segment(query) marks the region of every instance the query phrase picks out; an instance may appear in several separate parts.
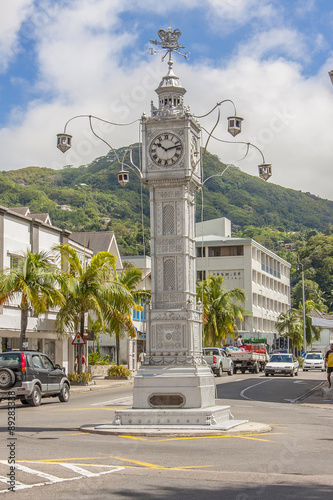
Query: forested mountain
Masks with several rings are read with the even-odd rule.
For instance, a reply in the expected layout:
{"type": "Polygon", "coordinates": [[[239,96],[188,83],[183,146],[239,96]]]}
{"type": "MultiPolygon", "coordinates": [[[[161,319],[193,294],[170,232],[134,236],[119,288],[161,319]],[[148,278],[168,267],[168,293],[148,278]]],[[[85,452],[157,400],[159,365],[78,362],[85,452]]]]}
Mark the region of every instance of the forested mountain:
{"type": "MultiPolygon", "coordinates": [[[[292,263],[292,284],[296,285],[300,278],[297,261],[304,259],[306,278],[317,283],[327,305],[332,304],[333,277],[333,244],[332,239],[333,201],[323,200],[316,196],[275,185],[272,180],[265,182],[258,178],[247,174],[235,167],[229,167],[222,177],[215,177],[207,181],[197,196],[197,221],[201,221],[201,213],[204,220],[226,216],[233,222],[233,234],[252,238],[274,251],[292,263]]],[[[115,231],[120,251],[123,256],[143,253],[142,213],[143,215],[146,252],[149,253],[149,193],[147,187],[142,186],[138,177],[130,168],[130,183],[124,188],[119,186],[116,173],[121,169],[112,152],[105,156],[98,158],[88,165],[75,168],[68,166],[59,171],[44,167],[32,167],[0,173],[0,204],[7,207],[20,206],[29,206],[31,213],[48,212],[54,225],[73,231],[94,231],[111,230],[115,231]]],[[[204,178],[221,173],[225,167],[218,157],[207,153],[203,164],[204,178]]],[[[133,148],[133,161],[139,166],[139,148],[136,144],[133,148]]],[[[125,147],[118,150],[119,158],[123,157],[125,147]]]]}
{"type": "MultiPolygon", "coordinates": [[[[66,167],[61,170],[53,170],[48,168],[32,167],[11,171],[3,171],[0,175],[0,204],[7,206],[29,206],[32,212],[49,212],[54,225],[66,228],[73,231],[90,230],[117,229],[118,242],[123,236],[126,240],[130,235],[137,237],[132,241],[124,242],[123,251],[128,247],[129,253],[138,253],[134,246],[142,242],[141,227],[141,184],[136,174],[130,170],[130,183],[124,188],[120,187],[117,181],[117,173],[120,167],[115,160],[115,154],[111,153],[106,156],[98,158],[89,165],[76,168],[66,167]],[[60,210],[59,205],[69,205],[72,211],[60,210]],[[123,229],[118,227],[120,221],[123,229]],[[107,218],[111,219],[106,225],[107,218]]],[[[225,216],[231,220],[235,229],[242,229],[247,226],[278,228],[283,231],[304,231],[313,229],[324,233],[333,222],[333,201],[324,200],[312,195],[285,188],[249,175],[234,167],[230,167],[221,178],[216,177],[208,181],[203,187],[203,220],[225,216]]],[[[225,167],[216,156],[207,153],[204,162],[204,178],[222,171],[225,167]]],[[[143,187],[143,208],[145,227],[149,229],[149,195],[147,187],[143,187]]],[[[197,220],[201,219],[201,192],[197,198],[197,220]]],[[[137,146],[133,155],[135,164],[139,163],[137,146]]],[[[123,157],[123,150],[119,149],[119,156],[123,157]]]]}

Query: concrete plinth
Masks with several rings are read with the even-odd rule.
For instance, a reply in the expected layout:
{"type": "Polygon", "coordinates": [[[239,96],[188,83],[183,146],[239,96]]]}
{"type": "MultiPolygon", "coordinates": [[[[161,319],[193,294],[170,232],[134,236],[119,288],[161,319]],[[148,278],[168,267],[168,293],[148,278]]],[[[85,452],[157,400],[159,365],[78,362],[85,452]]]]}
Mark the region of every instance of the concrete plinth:
{"type": "Polygon", "coordinates": [[[151,409],[147,410],[137,409],[131,409],[117,410],[115,416],[114,425],[131,426],[215,426],[219,426],[233,418],[230,410],[230,406],[216,406],[203,409],[175,409],[171,410],[151,409]]]}
{"type": "Polygon", "coordinates": [[[214,377],[209,367],[204,365],[177,366],[173,365],[171,366],[142,366],[134,378],[133,403],[133,409],[160,409],[164,410],[169,409],[175,410],[186,409],[201,409],[215,406],[215,388],[214,377]]]}

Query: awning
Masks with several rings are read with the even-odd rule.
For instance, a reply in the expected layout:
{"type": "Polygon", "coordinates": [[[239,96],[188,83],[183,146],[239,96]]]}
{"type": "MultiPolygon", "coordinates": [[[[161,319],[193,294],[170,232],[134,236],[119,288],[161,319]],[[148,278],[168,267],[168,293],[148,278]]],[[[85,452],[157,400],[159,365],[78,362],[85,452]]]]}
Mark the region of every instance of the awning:
{"type": "Polygon", "coordinates": [[[316,318],[312,317],[312,325],[324,328],[333,329],[333,320],[331,320],[320,318],[316,318]]]}

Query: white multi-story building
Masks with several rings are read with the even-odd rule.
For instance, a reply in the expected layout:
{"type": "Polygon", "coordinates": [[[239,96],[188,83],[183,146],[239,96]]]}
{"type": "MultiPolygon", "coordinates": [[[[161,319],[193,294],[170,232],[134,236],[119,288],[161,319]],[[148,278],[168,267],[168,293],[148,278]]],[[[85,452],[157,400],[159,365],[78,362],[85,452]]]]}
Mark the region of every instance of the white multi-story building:
{"type": "Polygon", "coordinates": [[[241,288],[246,295],[244,322],[239,325],[243,338],[250,337],[257,337],[266,338],[268,343],[272,345],[277,335],[275,324],[280,313],[285,312],[290,308],[290,264],[274,253],[252,239],[246,238],[236,238],[231,236],[231,222],[225,218],[196,223],[196,258],[197,279],[204,279],[210,274],[223,277],[223,285],[227,289],[241,288]]]}
{"type": "MultiPolygon", "coordinates": [[[[22,207],[10,208],[0,207],[0,268],[3,269],[15,267],[20,256],[28,249],[34,253],[42,251],[51,251],[55,245],[68,244],[76,250],[82,263],[92,258],[92,251],[82,245],[71,240],[70,232],[52,226],[49,214],[31,214],[28,207],[22,207]]],[[[73,369],[74,357],[74,348],[72,344],[73,336],[61,335],[55,330],[56,310],[35,316],[30,311],[26,335],[29,349],[37,349],[45,353],[55,362],[65,367],[67,371],[73,369]]],[[[18,298],[0,307],[0,335],[2,351],[20,348],[21,315],[19,307],[20,299],[18,298]]]]}

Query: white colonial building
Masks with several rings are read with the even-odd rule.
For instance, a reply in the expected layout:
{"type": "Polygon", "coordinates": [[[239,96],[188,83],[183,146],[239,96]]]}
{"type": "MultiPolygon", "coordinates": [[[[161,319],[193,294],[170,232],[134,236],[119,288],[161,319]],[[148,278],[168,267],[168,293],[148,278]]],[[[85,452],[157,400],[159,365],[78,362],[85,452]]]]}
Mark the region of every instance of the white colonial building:
{"type": "Polygon", "coordinates": [[[231,222],[225,218],[196,223],[196,258],[197,279],[204,279],[210,274],[223,277],[223,283],[226,289],[240,288],[246,293],[245,312],[245,321],[238,326],[243,337],[266,337],[268,344],[272,345],[277,335],[275,324],[280,313],[285,312],[290,308],[290,264],[274,253],[252,239],[244,238],[236,238],[231,236],[231,222]]]}
{"type": "MultiPolygon", "coordinates": [[[[76,250],[82,262],[88,262],[93,252],[82,245],[71,240],[69,231],[60,229],[51,225],[49,214],[31,214],[28,207],[20,207],[10,208],[0,207],[0,268],[3,269],[15,267],[20,256],[28,249],[34,253],[42,251],[51,251],[55,245],[68,244],[76,250]]],[[[37,349],[45,353],[55,362],[65,367],[67,371],[73,369],[74,355],[74,348],[72,344],[73,336],[59,335],[55,328],[56,310],[37,316],[31,311],[28,320],[27,335],[28,349],[37,349]]],[[[20,301],[19,297],[0,308],[0,335],[2,351],[20,348],[20,340],[21,318],[19,306],[20,301]]]]}

